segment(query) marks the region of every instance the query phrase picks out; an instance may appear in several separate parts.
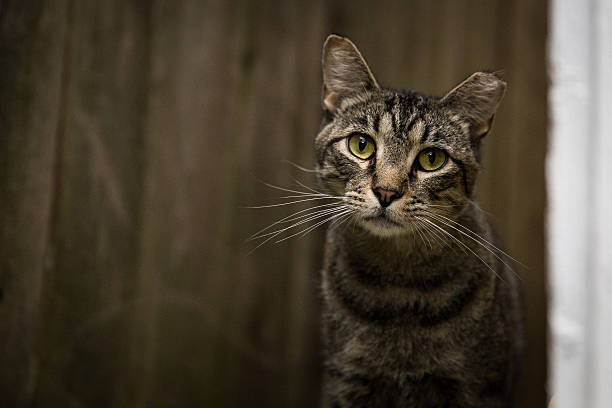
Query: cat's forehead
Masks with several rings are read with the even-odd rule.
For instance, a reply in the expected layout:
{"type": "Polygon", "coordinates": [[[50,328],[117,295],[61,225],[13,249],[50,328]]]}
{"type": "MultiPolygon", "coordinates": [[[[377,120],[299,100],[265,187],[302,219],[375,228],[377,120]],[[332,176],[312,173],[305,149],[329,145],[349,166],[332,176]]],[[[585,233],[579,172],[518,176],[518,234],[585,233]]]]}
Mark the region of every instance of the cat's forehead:
{"type": "Polygon", "coordinates": [[[414,112],[425,113],[432,108],[433,99],[423,94],[409,90],[389,90],[385,89],[356,96],[352,98],[347,98],[342,102],[341,109],[342,114],[352,116],[355,118],[374,115],[380,115],[386,112],[390,114],[405,116],[414,112]]]}
{"type": "Polygon", "coordinates": [[[411,90],[385,90],[378,92],[372,93],[364,97],[347,100],[342,110],[343,124],[352,127],[358,124],[365,132],[385,141],[384,143],[409,148],[427,142],[432,133],[443,134],[448,133],[445,128],[453,126],[452,121],[438,105],[433,98],[411,90]]]}

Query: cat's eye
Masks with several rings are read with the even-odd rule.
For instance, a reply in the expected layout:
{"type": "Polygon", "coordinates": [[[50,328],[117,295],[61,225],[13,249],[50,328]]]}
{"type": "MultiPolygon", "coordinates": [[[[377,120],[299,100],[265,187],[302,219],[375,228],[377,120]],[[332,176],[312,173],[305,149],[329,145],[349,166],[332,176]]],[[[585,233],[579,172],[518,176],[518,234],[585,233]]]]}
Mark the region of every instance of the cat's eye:
{"type": "Polygon", "coordinates": [[[371,137],[363,134],[354,134],[348,138],[348,147],[351,153],[357,157],[364,160],[369,159],[374,154],[376,149],[375,144],[371,137]]]}
{"type": "Polygon", "coordinates": [[[421,170],[428,171],[433,171],[437,170],[441,168],[446,164],[447,160],[447,154],[443,150],[435,148],[430,148],[422,151],[418,156],[418,163],[421,170]]]}

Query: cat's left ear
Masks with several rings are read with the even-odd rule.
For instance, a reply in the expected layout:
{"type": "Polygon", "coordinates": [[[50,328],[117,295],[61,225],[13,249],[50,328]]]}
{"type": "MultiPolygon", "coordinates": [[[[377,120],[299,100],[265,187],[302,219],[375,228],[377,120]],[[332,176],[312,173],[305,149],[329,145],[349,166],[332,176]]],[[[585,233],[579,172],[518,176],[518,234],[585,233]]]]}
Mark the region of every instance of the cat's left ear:
{"type": "Polygon", "coordinates": [[[362,92],[380,89],[378,84],[366,62],[357,48],[349,39],[335,35],[330,35],[324,43],[322,59],[323,79],[322,107],[333,114],[339,107],[342,99],[362,92]]]}
{"type": "Polygon", "coordinates": [[[442,98],[440,101],[446,105],[466,119],[470,125],[470,131],[473,138],[479,140],[487,134],[490,130],[495,113],[505,93],[506,87],[506,83],[495,74],[482,72],[476,72],[457,86],[442,98]]]}

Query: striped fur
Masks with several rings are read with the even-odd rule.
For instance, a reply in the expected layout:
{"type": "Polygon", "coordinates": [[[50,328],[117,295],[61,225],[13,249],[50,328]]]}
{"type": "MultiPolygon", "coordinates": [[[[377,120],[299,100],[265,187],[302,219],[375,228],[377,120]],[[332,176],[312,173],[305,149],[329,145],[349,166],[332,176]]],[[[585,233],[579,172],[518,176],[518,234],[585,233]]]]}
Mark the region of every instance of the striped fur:
{"type": "Polygon", "coordinates": [[[497,245],[486,218],[474,202],[472,196],[480,165],[480,141],[490,128],[495,111],[503,96],[506,84],[493,74],[477,72],[442,98],[433,98],[414,91],[381,88],[359,52],[348,39],[330,35],[324,47],[322,104],[325,114],[315,145],[319,183],[329,194],[345,196],[345,201],[356,209],[347,227],[329,228],[326,239],[322,287],[324,306],[324,337],[326,345],[324,407],[510,407],[513,400],[521,342],[519,288],[501,253],[490,245],[497,245]],[[374,140],[377,151],[372,159],[363,160],[350,153],[346,139],[353,134],[366,134],[374,140]],[[447,162],[440,170],[429,172],[418,169],[417,155],[426,148],[439,148],[448,154],[447,162]],[[386,208],[380,205],[374,191],[376,187],[395,192],[399,197],[386,208]]]}

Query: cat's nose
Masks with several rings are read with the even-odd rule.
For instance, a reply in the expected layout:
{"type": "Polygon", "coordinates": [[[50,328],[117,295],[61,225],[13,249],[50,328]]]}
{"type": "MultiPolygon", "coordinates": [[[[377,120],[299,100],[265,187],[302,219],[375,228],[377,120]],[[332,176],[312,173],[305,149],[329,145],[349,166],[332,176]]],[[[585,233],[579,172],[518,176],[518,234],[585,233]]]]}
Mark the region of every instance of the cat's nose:
{"type": "Polygon", "coordinates": [[[396,191],[380,188],[382,187],[377,187],[372,190],[377,197],[379,202],[382,207],[386,207],[390,205],[395,199],[400,198],[402,194],[396,191]]]}

